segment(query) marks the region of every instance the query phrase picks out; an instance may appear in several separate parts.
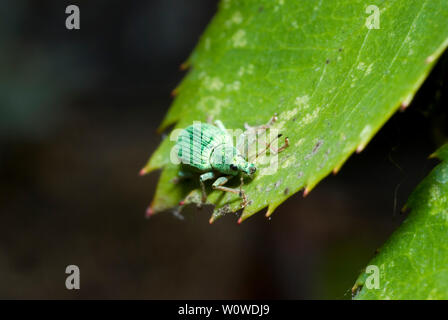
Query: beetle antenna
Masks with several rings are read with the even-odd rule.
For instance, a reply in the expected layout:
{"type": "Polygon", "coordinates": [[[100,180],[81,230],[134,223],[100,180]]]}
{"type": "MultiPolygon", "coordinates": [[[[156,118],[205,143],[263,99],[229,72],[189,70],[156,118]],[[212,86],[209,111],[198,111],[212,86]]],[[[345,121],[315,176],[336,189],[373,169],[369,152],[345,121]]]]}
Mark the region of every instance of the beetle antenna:
{"type": "Polygon", "coordinates": [[[242,188],[244,184],[244,179],[242,174],[240,177],[240,183],[241,181],[240,186],[240,197],[243,193],[243,192],[242,188]]]}
{"type": "Polygon", "coordinates": [[[246,207],[247,203],[247,197],[242,188],[244,184],[244,179],[242,175],[241,174],[240,180],[241,180],[239,196],[243,198],[243,201],[241,205],[242,208],[246,207]]]}

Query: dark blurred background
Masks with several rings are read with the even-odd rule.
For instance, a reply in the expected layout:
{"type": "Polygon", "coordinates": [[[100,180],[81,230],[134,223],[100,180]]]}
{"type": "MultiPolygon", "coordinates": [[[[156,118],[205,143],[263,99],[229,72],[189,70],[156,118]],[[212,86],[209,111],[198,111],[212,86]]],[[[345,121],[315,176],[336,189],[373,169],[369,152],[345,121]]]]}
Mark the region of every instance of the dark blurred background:
{"type": "Polygon", "coordinates": [[[426,158],[447,136],[447,56],[443,56],[407,111],[396,113],[361,154],[352,156],[338,175],[323,180],[305,200],[298,193],[282,204],[268,221],[261,212],[239,226],[234,215],[227,216],[210,226],[208,222],[210,210],[186,209],[184,221],[167,212],[145,221],[144,212],[153,195],[159,173],[140,178],[137,173],[162,139],[155,132],[171,102],[170,92],[184,76],[178,66],[188,57],[200,35],[217,9],[217,2],[208,0],[102,1],[10,1],[0,1],[0,298],[133,298],[166,299],[269,298],[300,299],[304,298],[349,299],[351,287],[362,268],[405,217],[399,210],[412,190],[437,162],[426,158]],[[65,28],[65,7],[70,4],[78,4],[81,11],[81,30],[70,31],[65,28]],[[81,272],[81,289],[70,291],[65,288],[65,267],[71,264],[79,265],[81,272]]]}

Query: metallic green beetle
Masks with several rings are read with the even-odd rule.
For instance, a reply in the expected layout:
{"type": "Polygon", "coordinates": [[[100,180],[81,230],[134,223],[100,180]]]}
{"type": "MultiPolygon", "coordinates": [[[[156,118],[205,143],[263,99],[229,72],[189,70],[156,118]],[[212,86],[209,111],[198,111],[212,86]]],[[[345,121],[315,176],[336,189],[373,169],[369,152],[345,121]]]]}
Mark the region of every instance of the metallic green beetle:
{"type": "MultiPolygon", "coordinates": [[[[199,178],[202,194],[202,203],[206,202],[207,197],[204,182],[216,178],[211,188],[223,191],[237,194],[243,199],[241,207],[247,206],[247,198],[242,188],[243,184],[243,175],[241,175],[241,183],[239,189],[234,189],[223,186],[231,179],[241,173],[252,178],[257,169],[255,165],[243,157],[240,145],[233,146],[233,138],[228,132],[221,121],[217,120],[213,126],[211,123],[197,123],[192,125],[181,131],[177,139],[175,148],[182,167],[179,173],[179,177],[176,182],[183,178],[188,178],[192,176],[192,171],[201,173],[199,178]]],[[[275,115],[266,125],[251,127],[245,124],[246,132],[252,130],[255,132],[269,128],[272,123],[276,121],[277,117],[275,115]]],[[[280,152],[288,146],[288,140],[286,137],[285,145],[277,150],[270,151],[280,152]]],[[[185,203],[181,200],[180,205],[185,203]]]]}

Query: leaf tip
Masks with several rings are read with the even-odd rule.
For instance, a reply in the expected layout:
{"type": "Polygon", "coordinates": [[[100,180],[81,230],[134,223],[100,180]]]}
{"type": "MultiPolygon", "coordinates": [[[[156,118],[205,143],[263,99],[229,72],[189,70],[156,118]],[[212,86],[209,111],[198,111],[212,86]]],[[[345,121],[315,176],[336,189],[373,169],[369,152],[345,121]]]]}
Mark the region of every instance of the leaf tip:
{"type": "Polygon", "coordinates": [[[332,173],[334,175],[338,174],[341,167],[340,166],[336,166],[338,167],[333,168],[332,173]]]}
{"type": "Polygon", "coordinates": [[[268,207],[268,209],[265,215],[265,217],[269,218],[272,214],[274,211],[275,210],[270,207],[268,207]]]}
{"type": "Polygon", "coordinates": [[[364,149],[366,145],[363,143],[362,143],[356,148],[356,152],[357,154],[361,153],[364,149]]]}
{"type": "Polygon", "coordinates": [[[400,112],[402,112],[406,110],[409,106],[414,96],[414,94],[412,93],[410,94],[401,102],[400,107],[400,112]]]}
{"type": "Polygon", "coordinates": [[[147,218],[147,219],[154,215],[155,212],[153,208],[153,207],[152,203],[147,209],[145,213],[145,218],[147,218]]]}
{"type": "Polygon", "coordinates": [[[179,90],[180,89],[176,88],[172,90],[170,94],[171,96],[172,97],[176,97],[178,95],[179,91],[179,90]]]}
{"type": "Polygon", "coordinates": [[[304,197],[305,197],[310,193],[311,189],[312,188],[307,187],[304,189],[303,196],[304,197]]]}
{"type": "Polygon", "coordinates": [[[400,108],[400,112],[404,112],[407,108],[409,105],[409,103],[405,101],[401,103],[400,108]]]}
{"type": "Polygon", "coordinates": [[[428,64],[429,64],[435,61],[435,56],[433,55],[428,56],[425,60],[425,63],[428,64]]]}
{"type": "MultiPolygon", "coordinates": [[[[168,116],[164,118],[164,119],[157,129],[156,128],[156,133],[158,134],[162,134],[168,127],[176,123],[179,119],[179,117],[170,117],[168,116]]],[[[175,88],[173,91],[180,90],[177,88],[175,88]]]]}
{"type": "Polygon", "coordinates": [[[143,176],[148,174],[155,170],[159,169],[163,166],[155,166],[150,163],[149,163],[146,165],[140,170],[138,174],[139,176],[143,176]]]}
{"type": "Polygon", "coordinates": [[[183,71],[187,70],[190,66],[190,62],[189,61],[185,61],[187,62],[182,63],[179,68],[182,72],[183,71]]]}
{"type": "Polygon", "coordinates": [[[163,123],[156,129],[156,133],[159,134],[160,134],[166,129],[167,125],[163,123]]]}
{"type": "Polygon", "coordinates": [[[401,209],[401,213],[403,213],[403,214],[407,212],[409,208],[407,204],[405,204],[401,209]]]}
{"type": "Polygon", "coordinates": [[[363,286],[363,284],[358,282],[356,282],[354,286],[351,289],[352,296],[353,298],[356,297],[356,296],[361,290],[363,286]]]}

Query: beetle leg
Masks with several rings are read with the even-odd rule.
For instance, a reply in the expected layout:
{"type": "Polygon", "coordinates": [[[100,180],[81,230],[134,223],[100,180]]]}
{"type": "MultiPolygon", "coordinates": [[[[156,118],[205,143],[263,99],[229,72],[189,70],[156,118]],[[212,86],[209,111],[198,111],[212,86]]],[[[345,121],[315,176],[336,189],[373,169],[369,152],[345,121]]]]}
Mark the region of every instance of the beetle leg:
{"type": "Polygon", "coordinates": [[[246,123],[244,123],[244,126],[246,130],[253,130],[258,133],[258,131],[264,131],[271,127],[278,119],[276,112],[274,115],[266,124],[257,126],[251,126],[246,123]]]}
{"type": "Polygon", "coordinates": [[[244,184],[244,179],[242,175],[240,177],[241,184],[240,182],[239,196],[242,197],[243,201],[241,205],[243,209],[247,204],[247,197],[243,189],[242,188],[244,184]]]}
{"type": "Polygon", "coordinates": [[[212,172],[207,172],[201,175],[200,175],[199,179],[201,187],[202,195],[202,203],[205,203],[207,198],[207,195],[205,189],[204,181],[209,180],[214,178],[215,176],[214,172],[210,171],[212,172]]]}
{"type": "Polygon", "coordinates": [[[234,176],[224,176],[217,179],[216,179],[212,186],[213,189],[219,190],[232,193],[237,194],[243,199],[242,205],[240,205],[244,208],[247,204],[247,197],[245,193],[242,188],[243,184],[243,179],[241,176],[241,184],[239,189],[235,189],[223,186],[234,176]]]}
{"type": "MultiPolygon", "coordinates": [[[[201,195],[202,193],[201,200],[201,204],[198,204],[198,208],[199,207],[206,202],[207,196],[205,188],[204,181],[209,180],[214,178],[215,176],[214,172],[207,172],[201,175],[200,174],[199,180],[201,187],[201,195]]],[[[194,194],[193,190],[191,193],[187,195],[184,199],[179,202],[179,204],[182,208],[186,203],[190,203],[192,194],[194,194]]]]}
{"type": "Polygon", "coordinates": [[[214,123],[218,128],[225,132],[227,132],[227,131],[224,125],[221,120],[216,120],[214,123]]]}
{"type": "Polygon", "coordinates": [[[289,145],[289,140],[286,136],[284,145],[279,148],[275,149],[271,146],[273,141],[274,141],[281,137],[283,135],[279,134],[272,142],[267,143],[265,148],[256,154],[255,158],[256,158],[261,154],[265,152],[269,149],[273,154],[277,154],[281,152],[286,149],[289,145]]]}
{"type": "MultiPolygon", "coordinates": [[[[237,142],[237,149],[251,161],[259,156],[261,153],[266,151],[270,146],[271,142],[267,144],[265,149],[257,153],[253,154],[250,151],[250,146],[256,145],[260,135],[268,129],[278,120],[277,114],[276,112],[266,124],[257,126],[251,126],[245,122],[244,125],[246,131],[238,137],[237,142]]],[[[276,151],[281,152],[285,147],[276,151]]],[[[276,140],[277,139],[281,136],[277,136],[276,140]]],[[[274,151],[271,147],[271,151],[275,152],[274,151]]]]}
{"type": "Polygon", "coordinates": [[[284,145],[279,148],[278,147],[275,151],[270,145],[269,143],[269,146],[270,150],[275,154],[279,154],[277,153],[281,152],[286,149],[289,145],[289,140],[286,136],[285,138],[285,142],[284,145]]]}

